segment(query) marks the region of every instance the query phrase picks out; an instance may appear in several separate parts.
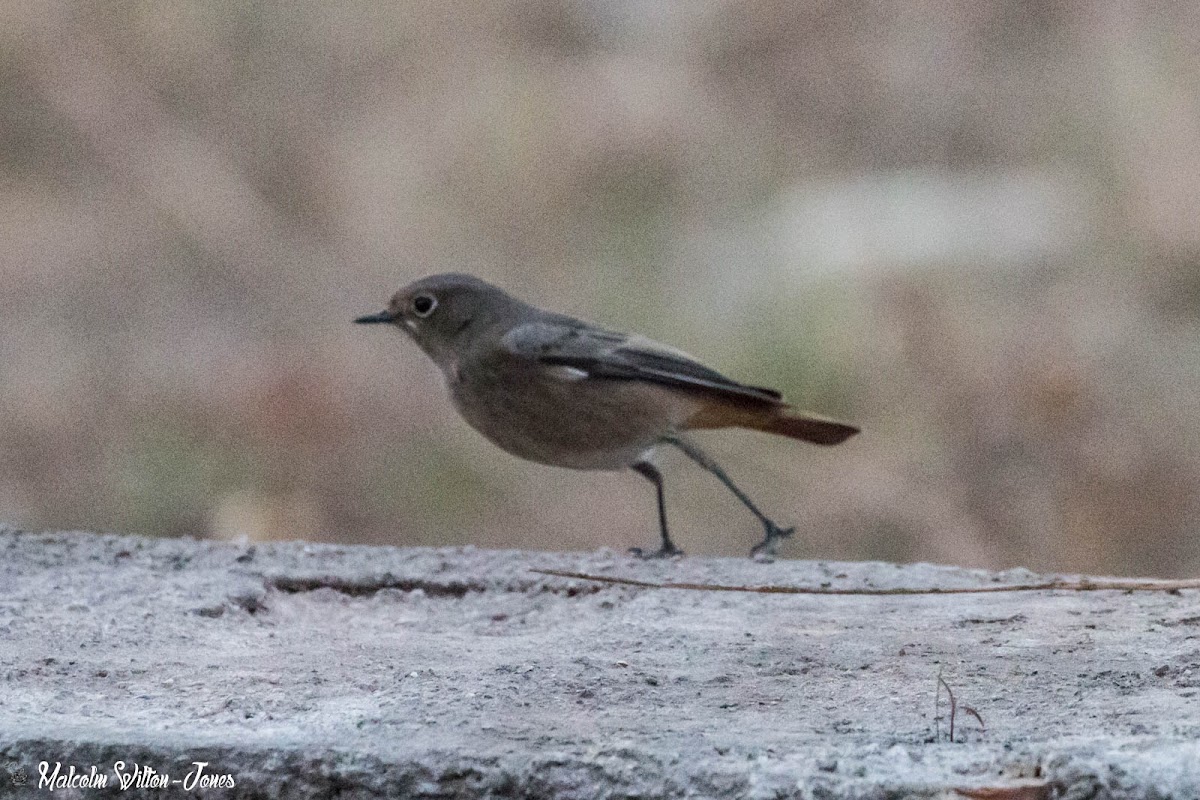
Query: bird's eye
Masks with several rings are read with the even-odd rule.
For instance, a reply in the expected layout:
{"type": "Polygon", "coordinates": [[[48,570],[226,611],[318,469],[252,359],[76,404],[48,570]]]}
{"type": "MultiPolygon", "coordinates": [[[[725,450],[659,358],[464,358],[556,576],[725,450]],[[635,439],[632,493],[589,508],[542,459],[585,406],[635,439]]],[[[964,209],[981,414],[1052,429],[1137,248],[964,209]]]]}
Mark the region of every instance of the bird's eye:
{"type": "Polygon", "coordinates": [[[435,298],[431,296],[422,294],[415,297],[412,302],[412,307],[415,314],[420,317],[427,317],[437,307],[437,302],[435,298]]]}

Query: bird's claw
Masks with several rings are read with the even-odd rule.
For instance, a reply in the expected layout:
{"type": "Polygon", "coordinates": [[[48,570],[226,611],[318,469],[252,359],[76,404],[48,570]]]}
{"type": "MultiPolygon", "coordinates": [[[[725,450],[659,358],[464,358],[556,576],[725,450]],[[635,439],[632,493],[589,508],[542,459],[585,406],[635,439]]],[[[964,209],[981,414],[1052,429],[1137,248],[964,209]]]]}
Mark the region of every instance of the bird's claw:
{"type": "Polygon", "coordinates": [[[751,558],[760,562],[770,562],[774,560],[777,554],[778,541],[791,537],[796,530],[795,526],[787,528],[781,528],[774,523],[768,521],[765,525],[766,534],[764,539],[752,548],[750,554],[751,558]]]}
{"type": "Polygon", "coordinates": [[[667,546],[665,545],[654,552],[646,553],[641,547],[635,547],[629,548],[628,554],[636,558],[645,560],[656,559],[663,559],[681,557],[685,555],[684,551],[673,545],[667,546]]]}

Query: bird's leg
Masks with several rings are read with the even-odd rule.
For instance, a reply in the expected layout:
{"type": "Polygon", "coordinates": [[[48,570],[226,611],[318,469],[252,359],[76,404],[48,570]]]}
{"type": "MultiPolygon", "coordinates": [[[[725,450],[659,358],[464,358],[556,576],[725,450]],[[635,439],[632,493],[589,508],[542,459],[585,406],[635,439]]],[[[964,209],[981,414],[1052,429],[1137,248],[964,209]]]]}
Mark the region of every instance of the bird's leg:
{"type": "Polygon", "coordinates": [[[665,558],[677,556],[681,556],[685,553],[675,545],[670,538],[668,531],[662,474],[653,464],[647,461],[639,461],[632,464],[632,469],[653,483],[656,489],[660,529],[662,544],[659,550],[650,554],[643,554],[642,548],[631,548],[630,552],[637,557],[652,558],[665,558]]]}
{"type": "Polygon", "coordinates": [[[676,436],[666,436],[663,441],[677,447],[696,463],[717,477],[758,519],[763,524],[765,531],[765,538],[751,549],[751,557],[769,559],[774,558],[779,541],[792,535],[795,531],[795,527],[782,528],[764,514],[750,499],[729,477],[720,466],[694,444],[686,439],[676,436]]]}

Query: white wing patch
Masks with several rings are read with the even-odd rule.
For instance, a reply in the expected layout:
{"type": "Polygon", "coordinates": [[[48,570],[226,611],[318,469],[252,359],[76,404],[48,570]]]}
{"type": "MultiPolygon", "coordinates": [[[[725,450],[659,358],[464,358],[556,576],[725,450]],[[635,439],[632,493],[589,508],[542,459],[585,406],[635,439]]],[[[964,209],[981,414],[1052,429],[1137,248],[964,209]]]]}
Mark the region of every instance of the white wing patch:
{"type": "Polygon", "coordinates": [[[560,380],[568,382],[577,382],[587,378],[591,375],[585,370],[569,366],[554,366],[546,369],[546,373],[560,380]]]}

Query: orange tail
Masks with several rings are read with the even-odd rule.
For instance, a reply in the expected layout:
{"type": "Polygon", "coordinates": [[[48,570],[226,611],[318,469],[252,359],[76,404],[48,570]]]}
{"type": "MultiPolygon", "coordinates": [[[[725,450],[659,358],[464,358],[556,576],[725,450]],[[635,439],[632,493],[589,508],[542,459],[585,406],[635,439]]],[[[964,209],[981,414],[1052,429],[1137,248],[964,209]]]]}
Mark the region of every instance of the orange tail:
{"type": "Polygon", "coordinates": [[[821,445],[834,445],[839,444],[859,432],[857,427],[804,412],[794,411],[784,405],[753,409],[741,408],[728,404],[714,405],[705,408],[690,419],[687,427],[695,429],[741,427],[789,437],[821,445]]]}
{"type": "Polygon", "coordinates": [[[773,413],[764,413],[746,420],[740,426],[806,441],[820,445],[837,445],[859,432],[859,428],[851,425],[823,418],[803,412],[791,412],[781,409],[773,413]]]}

